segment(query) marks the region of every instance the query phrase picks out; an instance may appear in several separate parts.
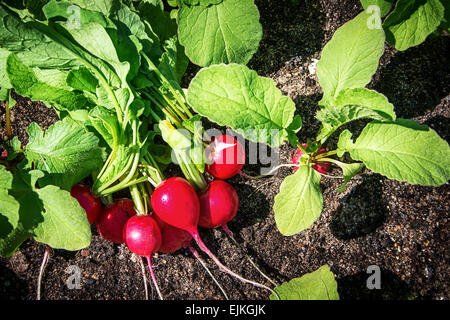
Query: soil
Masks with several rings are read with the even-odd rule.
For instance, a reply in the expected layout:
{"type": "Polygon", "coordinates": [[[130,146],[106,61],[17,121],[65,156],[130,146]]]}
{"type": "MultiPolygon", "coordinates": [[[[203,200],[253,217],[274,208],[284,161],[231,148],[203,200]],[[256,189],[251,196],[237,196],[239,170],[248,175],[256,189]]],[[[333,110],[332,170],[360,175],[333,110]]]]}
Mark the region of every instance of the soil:
{"type": "MultiPolygon", "coordinates": [[[[237,176],[228,181],[237,189],[241,204],[238,216],[228,225],[238,240],[254,260],[274,279],[280,283],[313,271],[326,263],[335,274],[341,299],[450,299],[449,248],[449,183],[438,187],[425,187],[391,180],[367,170],[350,182],[344,194],[335,191],[340,184],[338,179],[323,178],[321,185],[324,197],[324,212],[311,228],[294,236],[286,237],[277,232],[272,209],[274,198],[284,178],[292,172],[290,168],[282,168],[274,176],[256,181],[237,176]],[[381,270],[381,289],[369,290],[366,285],[370,265],[377,265],[381,270]]],[[[248,65],[259,74],[272,78],[283,93],[293,99],[305,125],[298,134],[302,141],[314,137],[320,124],[314,117],[322,93],[315,74],[310,71],[315,59],[319,59],[321,50],[339,26],[356,16],[362,9],[358,0],[285,1],[257,0],[264,32],[260,48],[248,65]]],[[[398,117],[409,118],[428,125],[449,142],[450,94],[450,37],[431,37],[419,46],[400,53],[387,44],[377,72],[369,86],[385,94],[394,105],[398,117]]],[[[139,261],[125,247],[102,240],[94,227],[91,247],[75,252],[54,249],[43,278],[42,299],[110,299],[133,300],[144,299],[144,289],[139,261]],[[66,282],[71,279],[70,266],[77,266],[81,276],[81,289],[69,289],[66,282]]],[[[187,249],[174,254],[160,254],[153,257],[154,270],[164,299],[223,299],[223,294],[187,249]]],[[[36,299],[36,282],[45,246],[29,239],[10,259],[0,258],[0,299],[36,299]]],[[[241,250],[220,230],[202,230],[201,235],[220,260],[236,272],[270,286],[247,262],[241,250]]],[[[25,144],[27,140],[26,128],[33,120],[45,128],[58,119],[56,114],[41,103],[17,96],[18,104],[12,111],[13,132],[25,144]]],[[[241,283],[223,274],[208,260],[208,265],[231,299],[267,300],[270,292],[241,283]]],[[[295,150],[285,143],[279,150],[279,163],[288,163],[295,150]]],[[[260,165],[246,165],[243,170],[249,174],[259,174],[260,165]]],[[[2,139],[6,139],[3,106],[0,113],[2,139]]],[[[199,69],[191,65],[184,83],[199,69]]],[[[360,130],[365,123],[351,123],[352,130],[360,130]]],[[[151,290],[151,299],[157,299],[156,292],[151,290]]],[[[339,170],[330,172],[338,176],[339,170]]]]}

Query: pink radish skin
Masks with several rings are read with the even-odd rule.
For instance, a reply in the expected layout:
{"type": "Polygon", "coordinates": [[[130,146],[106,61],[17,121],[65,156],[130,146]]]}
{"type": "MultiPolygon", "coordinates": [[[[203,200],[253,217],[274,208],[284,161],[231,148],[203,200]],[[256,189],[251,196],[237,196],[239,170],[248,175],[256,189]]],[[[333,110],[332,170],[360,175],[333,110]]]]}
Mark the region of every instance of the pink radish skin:
{"type": "Polygon", "coordinates": [[[228,135],[222,135],[214,138],[214,139],[205,150],[206,157],[212,162],[206,165],[206,171],[218,179],[228,179],[234,176],[240,172],[245,163],[246,156],[244,148],[238,140],[228,135]]]}
{"type": "Polygon", "coordinates": [[[196,192],[186,179],[178,177],[172,177],[161,183],[154,191],[151,197],[151,205],[156,215],[163,221],[168,224],[177,228],[182,229],[192,234],[197,232],[197,227],[200,211],[200,206],[198,197],[196,192]]]}
{"type": "Polygon", "coordinates": [[[99,198],[92,194],[89,187],[81,184],[75,184],[71,189],[70,193],[72,197],[76,198],[80,205],[86,212],[89,223],[92,224],[96,222],[101,212],[102,206],[99,198]]]}
{"type": "Polygon", "coordinates": [[[103,239],[111,241],[115,243],[124,243],[123,234],[123,229],[129,218],[136,215],[133,202],[132,200],[123,198],[124,199],[118,199],[114,202],[105,207],[101,213],[96,224],[97,226],[97,230],[103,239]]]}
{"type": "Polygon", "coordinates": [[[153,283],[161,300],[163,300],[163,298],[160,291],[152,268],[151,259],[151,255],[159,250],[162,240],[160,228],[156,220],[148,215],[137,215],[139,216],[134,216],[128,219],[123,229],[123,239],[130,251],[140,256],[144,256],[146,258],[153,283]]]}
{"type": "Polygon", "coordinates": [[[155,219],[147,215],[137,215],[139,216],[134,216],[128,219],[123,229],[123,239],[129,250],[136,254],[144,257],[149,256],[158,251],[162,243],[161,232],[158,224],[155,219]]]}
{"type": "Polygon", "coordinates": [[[188,247],[191,240],[192,240],[192,236],[186,231],[172,226],[168,224],[163,221],[156,215],[152,216],[157,222],[160,228],[162,240],[161,245],[159,251],[163,253],[171,253],[175,252],[184,247],[188,247]]]}
{"type": "MultiPolygon", "coordinates": [[[[331,166],[331,162],[321,162],[313,165],[312,168],[319,172],[319,173],[326,174],[329,170],[331,166]]],[[[298,148],[292,159],[292,164],[299,164],[300,159],[303,155],[303,152],[299,149],[298,148]]],[[[321,147],[316,153],[316,155],[321,154],[327,152],[327,150],[323,147],[321,147]]],[[[303,144],[303,147],[306,148],[308,144],[303,144]]],[[[295,171],[299,168],[295,167],[294,166],[294,171],[295,171]]]]}
{"type": "Polygon", "coordinates": [[[239,198],[234,188],[226,182],[221,180],[214,180],[208,184],[208,188],[199,194],[200,206],[200,211],[199,226],[206,228],[214,228],[225,225],[236,216],[239,206],[239,198]]]}

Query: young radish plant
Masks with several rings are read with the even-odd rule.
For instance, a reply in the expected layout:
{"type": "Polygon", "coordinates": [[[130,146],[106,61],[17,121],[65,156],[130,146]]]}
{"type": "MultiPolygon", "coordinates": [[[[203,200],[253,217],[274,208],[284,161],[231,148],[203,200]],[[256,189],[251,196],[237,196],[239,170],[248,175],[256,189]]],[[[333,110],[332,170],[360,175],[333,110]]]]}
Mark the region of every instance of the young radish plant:
{"type": "Polygon", "coordinates": [[[282,95],[271,79],[260,77],[253,71],[244,66],[235,64],[216,65],[200,70],[190,84],[187,95],[189,103],[196,112],[223,126],[229,126],[249,140],[275,147],[286,141],[296,148],[299,156],[294,159],[299,169],[284,180],[276,197],[273,208],[277,227],[282,234],[287,236],[296,234],[310,227],[320,216],[323,206],[323,198],[320,188],[320,181],[330,164],[340,168],[343,174],[343,183],[336,191],[343,192],[348,181],[365,167],[388,178],[428,186],[437,186],[446,183],[450,177],[450,149],[448,143],[430,128],[407,119],[397,119],[392,105],[383,94],[365,88],[378,68],[378,62],[384,51],[385,32],[381,29],[370,28],[367,23],[371,14],[364,11],[337,30],[322,52],[321,58],[317,65],[317,75],[323,92],[316,118],[322,123],[316,138],[305,146],[295,135],[302,125],[301,118],[294,116],[295,106],[291,99],[282,95]],[[371,120],[354,141],[349,130],[341,131],[337,146],[327,145],[328,138],[347,123],[362,119],[371,120]],[[347,152],[355,162],[346,163],[341,158],[347,152]],[[353,48],[350,52],[341,48],[353,48]]]}

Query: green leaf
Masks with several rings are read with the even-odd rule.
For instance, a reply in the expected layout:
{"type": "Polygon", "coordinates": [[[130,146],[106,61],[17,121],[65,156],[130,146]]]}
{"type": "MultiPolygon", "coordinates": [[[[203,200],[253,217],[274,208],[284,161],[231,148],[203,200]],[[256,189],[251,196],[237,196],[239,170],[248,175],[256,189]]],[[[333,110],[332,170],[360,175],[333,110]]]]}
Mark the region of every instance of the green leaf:
{"type": "Polygon", "coordinates": [[[38,81],[46,84],[50,86],[68,91],[74,90],[67,84],[66,80],[69,73],[68,71],[55,69],[42,69],[35,67],[31,69],[38,81]]]}
{"type": "MultiPolygon", "coordinates": [[[[324,265],[312,273],[308,273],[298,278],[295,278],[275,288],[275,292],[280,296],[281,300],[339,300],[339,296],[337,290],[337,283],[328,265],[324,265]]],[[[270,299],[273,300],[277,300],[276,294],[271,294],[270,299]]]]}
{"type": "Polygon", "coordinates": [[[321,58],[317,65],[317,74],[319,81],[324,93],[323,100],[318,104],[325,105],[330,104],[337,96],[341,90],[348,88],[361,88],[366,86],[370,81],[377,69],[379,60],[384,51],[384,43],[385,37],[383,29],[372,28],[368,22],[370,18],[369,14],[362,12],[358,16],[346,23],[337,30],[331,39],[324,48],[322,52],[321,58]]]}
{"type": "Polygon", "coordinates": [[[309,166],[300,166],[298,170],[293,174],[289,176],[282,182],[279,193],[275,196],[275,200],[273,208],[275,216],[275,220],[278,228],[282,234],[287,236],[296,234],[310,227],[320,216],[323,206],[323,197],[320,188],[321,175],[309,166]]]}
{"type": "Polygon", "coordinates": [[[378,91],[371,90],[364,88],[356,88],[352,89],[345,89],[340,92],[339,93],[334,104],[338,107],[343,107],[349,105],[356,105],[364,107],[375,111],[379,114],[385,119],[395,120],[396,116],[394,111],[394,107],[383,94],[376,92],[378,91]]]}
{"type": "Polygon", "coordinates": [[[93,171],[102,165],[103,159],[101,150],[98,146],[98,138],[92,133],[86,132],[85,129],[74,122],[69,120],[59,121],[48,128],[45,132],[35,123],[30,124],[27,130],[29,137],[29,142],[25,149],[25,155],[28,161],[34,163],[35,168],[51,173],[42,180],[46,184],[53,184],[67,190],[87,176],[93,171]]]}
{"type": "Polygon", "coordinates": [[[185,56],[183,48],[179,44],[176,36],[165,41],[163,46],[164,52],[160,60],[158,67],[159,71],[163,74],[166,79],[174,81],[179,84],[187,68],[189,62],[186,56],[185,56]]]}
{"type": "Polygon", "coordinates": [[[64,191],[53,185],[49,185],[41,189],[36,190],[43,207],[43,222],[38,225],[33,231],[35,240],[47,244],[53,248],[69,250],[75,251],[89,246],[91,239],[90,225],[87,219],[85,210],[81,207],[76,199],[72,197],[68,191],[64,191]]]}
{"type": "Polygon", "coordinates": [[[71,0],[72,3],[81,7],[82,8],[97,11],[102,13],[106,16],[108,16],[111,12],[117,5],[117,0],[71,0]]]}
{"type": "Polygon", "coordinates": [[[184,4],[193,6],[194,5],[206,6],[219,4],[220,3],[225,0],[182,0],[182,1],[184,4]]]}
{"type": "Polygon", "coordinates": [[[13,176],[4,166],[0,166],[0,239],[5,238],[13,229],[17,227],[19,219],[19,204],[13,197],[9,195],[7,190],[11,188],[13,176]]]}
{"type": "Polygon", "coordinates": [[[246,64],[257,50],[262,36],[262,28],[259,22],[259,13],[257,8],[254,4],[254,0],[225,0],[217,5],[205,6],[182,6],[178,13],[178,33],[180,42],[185,48],[186,54],[192,62],[200,66],[208,66],[214,64],[235,62],[236,63],[246,64]]]}
{"type": "Polygon", "coordinates": [[[78,28],[70,29],[70,33],[79,44],[84,47],[87,51],[112,65],[117,74],[121,80],[123,85],[126,81],[127,75],[130,69],[130,63],[126,61],[122,62],[120,61],[114,44],[106,30],[103,26],[97,23],[87,23],[78,28]]]}
{"type": "Polygon", "coordinates": [[[106,16],[100,12],[96,11],[88,10],[88,8],[81,8],[76,5],[74,5],[73,1],[59,1],[53,0],[46,4],[42,9],[48,21],[54,18],[63,18],[67,19],[67,23],[72,23],[78,27],[84,24],[94,22],[99,24],[106,28],[115,28],[114,23],[106,16]]]}
{"type": "Polygon", "coordinates": [[[387,98],[383,95],[375,91],[364,88],[356,88],[352,89],[345,89],[341,91],[331,106],[322,109],[317,112],[316,118],[323,123],[317,138],[323,143],[327,138],[341,126],[351,121],[362,119],[373,119],[383,121],[395,120],[396,116],[394,112],[394,108],[392,104],[388,102],[387,98]]]}
{"type": "Polygon", "coordinates": [[[256,72],[251,70],[245,66],[236,64],[225,65],[221,64],[202,69],[191,82],[188,91],[188,101],[196,112],[223,126],[229,126],[249,140],[266,143],[272,146],[277,146],[287,139],[290,126],[293,120],[295,109],[295,103],[288,97],[283,95],[277,87],[272,79],[258,76],[256,72]]]}
{"type": "Polygon", "coordinates": [[[55,67],[60,68],[72,68],[81,65],[81,62],[73,55],[67,52],[63,45],[54,41],[35,28],[36,24],[30,23],[25,23],[19,18],[11,13],[0,4],[0,47],[8,50],[17,54],[18,58],[26,65],[30,67],[51,68],[55,67]]]}
{"type": "Polygon", "coordinates": [[[20,169],[13,174],[11,182],[11,176],[5,177],[5,170],[1,170],[0,176],[2,180],[8,179],[8,183],[4,185],[5,189],[0,190],[0,198],[9,203],[9,210],[17,210],[18,219],[15,223],[16,217],[12,217],[13,223],[7,222],[2,213],[0,216],[1,227],[0,246],[0,256],[10,257],[15,252],[22,242],[32,236],[33,229],[43,220],[41,212],[41,203],[35,191],[34,193],[36,181],[43,176],[42,172],[37,170],[27,171],[23,171],[20,169]],[[12,203],[17,201],[18,205],[12,203]]]}
{"type": "Polygon", "coordinates": [[[364,168],[364,164],[362,163],[349,163],[351,164],[341,162],[334,159],[333,163],[337,165],[341,168],[343,172],[344,180],[343,184],[336,190],[339,192],[344,192],[347,184],[350,180],[364,168]]]}
{"type": "Polygon", "coordinates": [[[441,22],[440,28],[441,28],[447,31],[448,32],[450,32],[450,5],[449,5],[447,0],[441,0],[441,2],[444,6],[444,16],[442,21],[441,22]],[[444,1],[447,1],[446,5],[445,5],[444,1]]]}
{"type": "Polygon", "coordinates": [[[96,89],[98,86],[98,81],[87,68],[81,67],[77,69],[73,69],[68,73],[66,81],[68,85],[74,89],[84,91],[88,91],[96,94],[96,89]]]}
{"type": "Polygon", "coordinates": [[[338,157],[342,157],[346,151],[347,150],[351,149],[354,143],[352,139],[352,133],[347,129],[343,131],[342,131],[339,137],[338,143],[337,154],[338,157]]]}
{"type": "Polygon", "coordinates": [[[145,1],[139,2],[138,8],[141,18],[142,19],[147,21],[150,23],[152,30],[158,37],[161,42],[163,42],[177,35],[177,24],[175,19],[172,19],[169,12],[164,11],[163,5],[161,6],[162,2],[158,3],[153,3],[145,1]]]}
{"type": "Polygon", "coordinates": [[[366,11],[370,6],[378,6],[380,10],[380,17],[383,17],[387,15],[392,7],[394,0],[360,0],[361,4],[366,11]]]}
{"type": "Polygon", "coordinates": [[[346,149],[353,159],[362,161],[368,168],[389,178],[401,181],[406,181],[412,184],[435,186],[446,183],[450,178],[450,148],[447,142],[438,136],[435,131],[426,126],[420,125],[411,120],[399,119],[395,122],[388,123],[372,122],[367,125],[353,144],[347,144],[346,149]]]}
{"type": "Polygon", "coordinates": [[[121,129],[116,116],[104,108],[98,106],[90,111],[89,117],[90,123],[102,137],[111,149],[115,149],[114,148],[117,144],[118,146],[121,129]]]}
{"type": "Polygon", "coordinates": [[[370,109],[364,107],[353,105],[347,105],[341,108],[337,107],[330,107],[317,111],[316,118],[324,124],[321,128],[318,135],[317,140],[319,140],[323,143],[327,138],[341,126],[349,122],[360,119],[369,118],[367,119],[387,120],[380,115],[376,112],[370,109]]]}
{"type": "Polygon", "coordinates": [[[70,110],[82,108],[88,105],[88,101],[84,95],[55,87],[40,81],[36,76],[33,70],[22,63],[15,54],[10,54],[7,59],[6,64],[6,68],[9,79],[16,92],[20,95],[28,97],[36,101],[43,101],[51,104],[55,104],[60,108],[70,110]]]}
{"type": "Polygon", "coordinates": [[[396,49],[402,51],[422,43],[440,24],[444,17],[444,7],[439,0],[424,0],[420,1],[410,0],[398,0],[394,10],[386,19],[382,25],[386,33],[386,39],[390,44],[394,45],[396,49]]]}

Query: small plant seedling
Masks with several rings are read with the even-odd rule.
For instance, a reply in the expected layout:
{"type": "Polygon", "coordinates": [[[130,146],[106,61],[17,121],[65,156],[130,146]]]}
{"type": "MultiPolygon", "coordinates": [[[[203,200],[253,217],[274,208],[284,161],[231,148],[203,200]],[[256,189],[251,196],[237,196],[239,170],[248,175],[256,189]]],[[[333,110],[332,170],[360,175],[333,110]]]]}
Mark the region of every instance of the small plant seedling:
{"type": "Polygon", "coordinates": [[[385,33],[383,29],[372,28],[368,25],[369,13],[363,12],[338,29],[322,51],[321,58],[317,65],[317,74],[323,93],[316,117],[322,124],[312,145],[303,146],[296,134],[303,124],[299,116],[294,116],[295,106],[291,99],[282,95],[271,79],[261,77],[246,67],[234,64],[210,66],[201,70],[189,84],[188,100],[194,110],[218,124],[230,127],[251,141],[266,143],[271,146],[277,146],[288,140],[301,154],[298,170],[284,180],[276,197],[273,208],[278,229],[284,235],[294,235],[310,227],[320,217],[323,207],[323,198],[320,188],[320,183],[323,173],[317,171],[319,165],[326,170],[330,164],[341,168],[344,181],[337,191],[344,191],[348,181],[365,167],[388,178],[428,186],[436,186],[446,183],[450,177],[450,146],[434,130],[407,119],[397,119],[393,106],[384,95],[365,87],[371,80],[378,67],[379,60],[384,51],[385,33]],[[371,119],[355,141],[348,129],[341,132],[335,150],[327,145],[328,138],[345,124],[362,119],[371,119]],[[341,158],[347,152],[355,162],[345,163],[341,158]],[[353,48],[348,53],[344,48],[353,48]]]}

